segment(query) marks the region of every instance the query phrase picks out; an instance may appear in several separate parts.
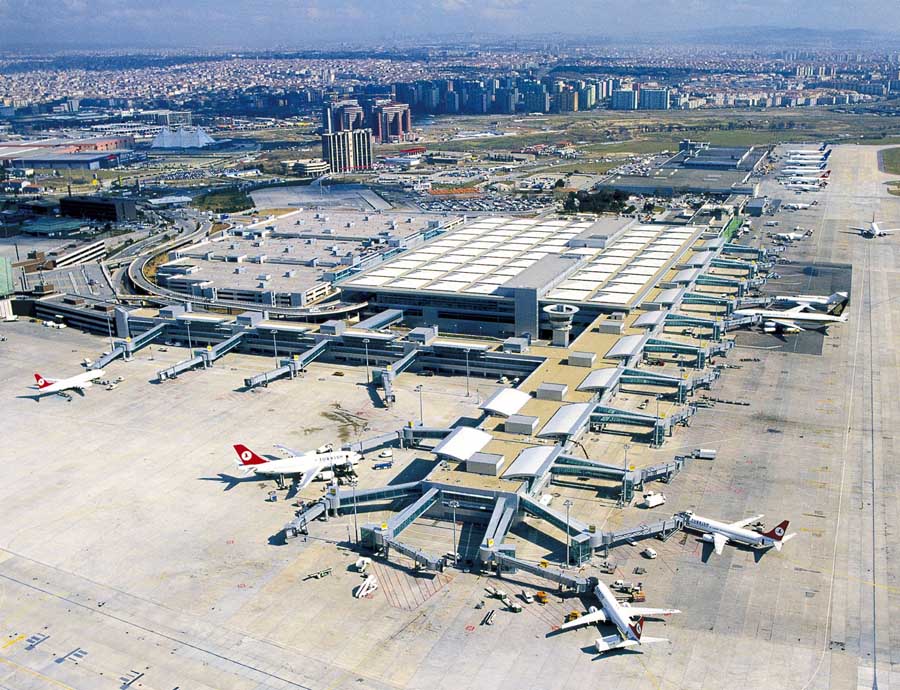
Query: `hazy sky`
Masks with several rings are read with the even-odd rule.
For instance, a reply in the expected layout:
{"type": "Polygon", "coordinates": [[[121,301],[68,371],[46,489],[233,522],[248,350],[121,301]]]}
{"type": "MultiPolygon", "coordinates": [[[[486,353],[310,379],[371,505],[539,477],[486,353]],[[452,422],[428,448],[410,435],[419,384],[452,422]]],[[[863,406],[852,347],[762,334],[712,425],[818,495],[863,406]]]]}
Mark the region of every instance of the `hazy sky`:
{"type": "MultiPolygon", "coordinates": [[[[0,46],[53,44],[84,48],[118,46],[250,47],[263,48],[272,45],[302,48],[338,41],[357,43],[429,35],[479,33],[514,35],[558,32],[583,35],[638,34],[645,30],[701,29],[706,26],[765,25],[822,29],[872,29],[890,32],[900,32],[900,2],[893,0],[641,0],[445,0],[241,0],[0,0],[0,46]]],[[[749,37],[737,35],[734,39],[745,44],[749,37]]]]}

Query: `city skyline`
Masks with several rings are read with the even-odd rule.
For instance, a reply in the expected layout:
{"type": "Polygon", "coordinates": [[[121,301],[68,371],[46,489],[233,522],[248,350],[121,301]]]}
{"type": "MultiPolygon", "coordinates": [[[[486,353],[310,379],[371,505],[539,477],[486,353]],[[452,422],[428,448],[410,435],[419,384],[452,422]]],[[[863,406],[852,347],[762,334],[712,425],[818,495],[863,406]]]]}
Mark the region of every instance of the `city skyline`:
{"type": "MultiPolygon", "coordinates": [[[[829,32],[846,36],[848,32],[883,32],[886,27],[900,24],[900,6],[866,0],[856,3],[769,0],[723,3],[718,0],[694,0],[690,3],[662,2],[572,2],[562,14],[555,6],[533,0],[432,0],[414,5],[402,0],[388,0],[375,12],[356,0],[337,0],[331,3],[303,0],[273,8],[272,4],[198,1],[185,4],[167,0],[148,5],[130,0],[85,2],[81,0],[52,0],[35,4],[20,0],[1,0],[0,5],[0,42],[10,49],[38,46],[74,49],[98,49],[125,46],[151,48],[261,49],[266,47],[309,48],[331,45],[357,45],[389,41],[393,45],[418,37],[437,39],[451,37],[558,37],[600,42],[636,36],[657,44],[678,43],[683,38],[665,32],[697,32],[718,28],[771,29],[771,40],[780,40],[779,31],[824,32],[818,39],[827,44],[829,32]]],[[[748,45],[739,34],[709,35],[710,42],[733,42],[736,48],[748,45]]],[[[865,35],[856,36],[864,45],[865,35]]]]}

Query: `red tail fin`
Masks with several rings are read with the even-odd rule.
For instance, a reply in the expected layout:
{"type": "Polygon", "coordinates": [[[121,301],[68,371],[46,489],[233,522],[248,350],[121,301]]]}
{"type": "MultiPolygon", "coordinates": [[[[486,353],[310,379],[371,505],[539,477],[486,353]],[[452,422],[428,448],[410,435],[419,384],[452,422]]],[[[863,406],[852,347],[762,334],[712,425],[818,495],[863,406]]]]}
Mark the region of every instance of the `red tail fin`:
{"type": "Polygon", "coordinates": [[[53,381],[44,378],[38,373],[34,373],[34,377],[37,385],[40,390],[51,385],[53,381]]]}
{"type": "Polygon", "coordinates": [[[771,530],[763,535],[772,539],[780,542],[786,534],[789,523],[788,519],[781,522],[781,523],[771,530]]]}
{"type": "Polygon", "coordinates": [[[631,625],[629,627],[632,632],[637,640],[639,641],[641,637],[643,630],[644,622],[644,618],[642,615],[638,620],[638,621],[631,625]]]}
{"type": "Polygon", "coordinates": [[[237,444],[233,446],[238,455],[242,465],[254,465],[265,464],[267,461],[242,444],[237,444]]]}

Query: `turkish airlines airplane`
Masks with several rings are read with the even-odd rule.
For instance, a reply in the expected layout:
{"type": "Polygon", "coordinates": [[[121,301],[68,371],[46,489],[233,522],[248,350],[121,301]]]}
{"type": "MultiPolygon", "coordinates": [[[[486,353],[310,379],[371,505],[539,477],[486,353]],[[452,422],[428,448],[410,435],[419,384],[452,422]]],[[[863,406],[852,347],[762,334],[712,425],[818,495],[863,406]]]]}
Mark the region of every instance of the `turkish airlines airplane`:
{"type": "Polygon", "coordinates": [[[237,444],[233,446],[238,456],[240,465],[247,472],[252,472],[258,476],[274,478],[282,487],[286,476],[296,480],[298,491],[304,488],[323,472],[330,471],[337,467],[352,467],[362,459],[361,455],[352,451],[332,451],[320,453],[311,451],[301,453],[283,446],[275,446],[291,455],[290,457],[274,460],[264,458],[242,444],[237,444]]]}
{"type": "Polygon", "coordinates": [[[600,604],[600,609],[592,607],[586,615],[564,624],[559,629],[563,631],[599,623],[613,623],[617,629],[617,634],[599,637],[595,642],[596,651],[601,654],[608,651],[649,643],[668,641],[663,638],[642,637],[645,616],[667,616],[681,612],[681,610],[632,606],[625,602],[620,602],[605,583],[599,580],[594,590],[600,604]],[[637,617],[637,623],[632,622],[637,617]]]}
{"type": "Polygon", "coordinates": [[[701,533],[701,539],[713,544],[716,555],[721,555],[726,544],[731,542],[759,549],[768,549],[774,547],[777,551],[781,550],[783,543],[793,538],[796,533],[786,534],[789,522],[785,520],[768,532],[760,533],[746,529],[746,525],[760,519],[764,515],[758,515],[732,523],[726,523],[698,516],[689,511],[685,511],[681,514],[685,519],[685,529],[701,533]]]}
{"type": "Polygon", "coordinates": [[[56,394],[66,398],[71,402],[71,396],[67,395],[67,391],[75,391],[84,396],[85,390],[93,385],[93,382],[103,377],[105,372],[101,369],[89,371],[64,379],[52,379],[44,377],[38,373],[34,374],[36,385],[38,391],[37,400],[46,395],[56,394]]]}

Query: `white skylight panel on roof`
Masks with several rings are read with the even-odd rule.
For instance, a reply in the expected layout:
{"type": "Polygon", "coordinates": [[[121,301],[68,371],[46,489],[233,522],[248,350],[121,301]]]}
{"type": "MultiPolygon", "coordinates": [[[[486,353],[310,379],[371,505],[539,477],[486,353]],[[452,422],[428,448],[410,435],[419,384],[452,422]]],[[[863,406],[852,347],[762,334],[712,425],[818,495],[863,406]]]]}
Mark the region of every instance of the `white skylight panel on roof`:
{"type": "Polygon", "coordinates": [[[496,274],[492,274],[482,278],[480,282],[495,285],[500,285],[505,283],[509,280],[509,276],[502,275],[496,274]]]}
{"type": "Polygon", "coordinates": [[[422,287],[430,281],[426,279],[403,278],[392,283],[390,287],[405,289],[414,289],[422,287]]]}
{"type": "Polygon", "coordinates": [[[603,287],[603,292],[623,294],[633,295],[639,290],[639,286],[629,284],[615,283],[609,283],[603,287]]]}
{"type": "Polygon", "coordinates": [[[484,283],[479,283],[463,289],[463,291],[468,293],[483,294],[490,294],[494,293],[498,286],[484,283]]]}
{"type": "Polygon", "coordinates": [[[668,252],[654,251],[648,251],[641,254],[640,257],[641,260],[646,259],[659,259],[666,260],[671,259],[672,253],[668,252]]]}
{"type": "Polygon", "coordinates": [[[591,281],[598,284],[608,279],[614,273],[610,272],[604,272],[588,270],[577,272],[573,277],[578,280],[585,281],[591,281]]]}
{"type": "Polygon", "coordinates": [[[505,266],[497,269],[492,275],[497,275],[511,277],[516,275],[525,269],[521,268],[512,266],[505,266]]]}
{"type": "Polygon", "coordinates": [[[641,257],[641,258],[635,261],[629,265],[629,268],[642,268],[646,267],[655,269],[659,268],[666,264],[666,259],[650,259],[641,257]]]}
{"type": "Polygon", "coordinates": [[[610,304],[621,305],[629,304],[633,296],[629,294],[613,293],[604,292],[596,295],[589,300],[590,302],[610,304]]]}
{"type": "Polygon", "coordinates": [[[430,284],[421,289],[433,291],[458,292],[467,285],[469,281],[464,282],[444,280],[430,284]]]}
{"type": "Polygon", "coordinates": [[[590,290],[569,290],[558,288],[551,291],[547,297],[550,299],[559,300],[584,301],[591,292],[590,290]]]}
{"type": "Polygon", "coordinates": [[[380,277],[371,275],[367,275],[353,280],[347,283],[351,285],[368,286],[380,286],[392,279],[388,277],[380,277]]]}
{"type": "Polygon", "coordinates": [[[407,269],[399,268],[395,268],[388,266],[376,270],[369,275],[381,277],[397,277],[405,273],[407,269]]]}
{"type": "Polygon", "coordinates": [[[562,289],[585,290],[592,290],[596,289],[597,285],[595,282],[578,279],[581,277],[576,275],[576,278],[567,280],[561,283],[558,287],[562,289]]]}
{"type": "Polygon", "coordinates": [[[417,270],[407,274],[407,278],[431,280],[438,278],[444,275],[444,271],[436,270],[417,270]]]}
{"type": "Polygon", "coordinates": [[[647,282],[647,277],[645,276],[633,274],[620,273],[615,279],[614,284],[625,284],[642,285],[647,282]]]}
{"type": "Polygon", "coordinates": [[[649,277],[655,274],[657,270],[655,267],[647,266],[630,265],[622,270],[621,275],[633,275],[649,277]]]}
{"type": "Polygon", "coordinates": [[[623,258],[627,259],[632,257],[636,253],[630,250],[626,250],[612,249],[614,250],[606,251],[601,255],[605,258],[623,258]]]}
{"type": "Polygon", "coordinates": [[[424,264],[429,270],[442,271],[442,272],[451,271],[457,268],[462,263],[459,261],[449,261],[446,256],[442,257],[440,261],[424,264]]]}
{"type": "Polygon", "coordinates": [[[467,283],[475,282],[481,278],[484,274],[481,272],[457,272],[445,276],[445,279],[452,281],[461,281],[467,283]]]}

